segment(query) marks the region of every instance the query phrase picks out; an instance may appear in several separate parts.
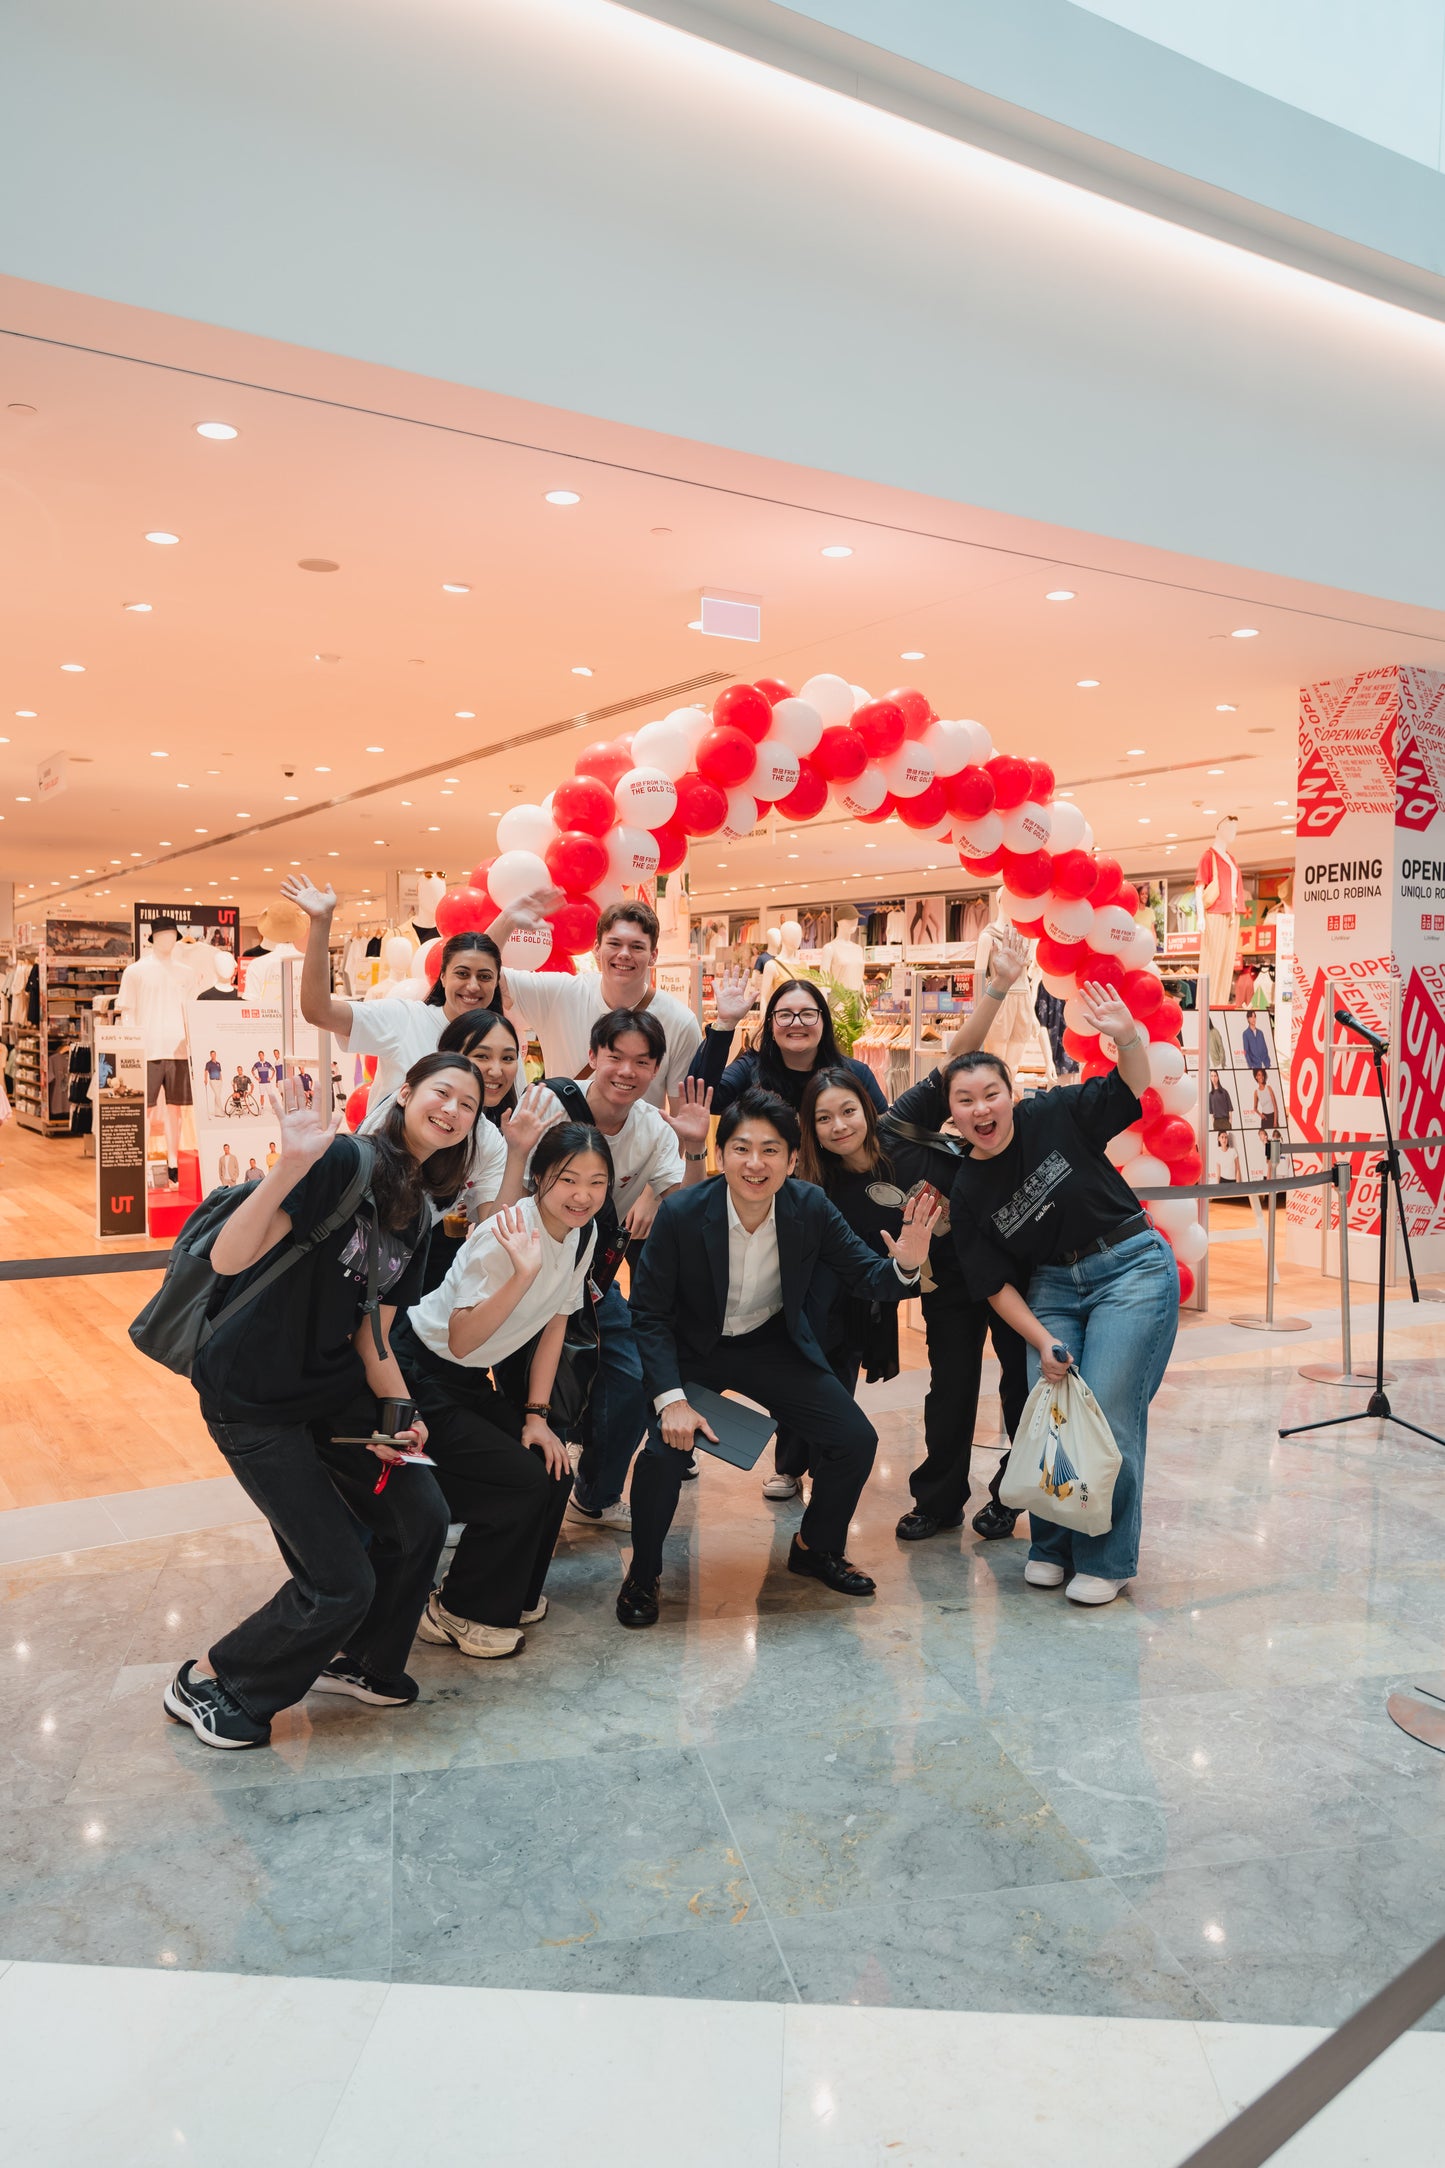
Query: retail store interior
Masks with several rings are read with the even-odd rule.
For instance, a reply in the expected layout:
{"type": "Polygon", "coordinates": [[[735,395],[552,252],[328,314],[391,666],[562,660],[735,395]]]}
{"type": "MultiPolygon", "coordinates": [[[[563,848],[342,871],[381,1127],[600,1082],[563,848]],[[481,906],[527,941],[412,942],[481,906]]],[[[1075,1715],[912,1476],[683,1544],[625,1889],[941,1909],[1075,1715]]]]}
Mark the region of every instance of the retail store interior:
{"type": "MultiPolygon", "coordinates": [[[[208,1755],[159,1712],[169,1673],[276,1585],[276,1544],[206,1433],[190,1383],[144,1360],[127,1335],[176,1230],[210,1181],[193,1107],[147,1120],[134,1233],[98,1231],[97,1051],[142,915],[195,913],[197,986],[221,997],[287,935],[280,888],[294,871],[337,889],[336,980],[358,1001],[429,931],[427,903],[496,853],[498,820],[570,776],[577,751],[759,678],[921,688],[940,716],[979,720],[999,747],[1045,763],[1137,891],[1169,992],[1198,1016],[1201,860],[1223,841],[1243,876],[1236,951],[1209,997],[1207,1180],[1246,1182],[1294,1165],[1287,1073],[1300,688],[1387,667],[1442,667],[1445,615],[1057,528],[81,300],[11,291],[28,332],[4,339],[0,434],[7,535],[0,660],[0,864],[14,900],[0,961],[10,1119],[0,1130],[2,1679],[0,1955],[35,2007],[117,1969],[182,2060],[218,2025],[255,2025],[282,2071],[241,2159],[378,2161],[409,2127],[363,2042],[413,2067],[463,1990],[576,1996],[615,2068],[639,2059],[628,1997],[653,1996],[656,2059],[685,2072],[692,2002],[757,2088],[711,2074],[704,2162],[761,2162],[754,2123],[777,2115],[775,2008],[818,2022],[792,2161],[894,2159],[859,2147],[905,2105],[918,2057],[969,2061],[927,2112],[996,2118],[1000,2159],[1170,2161],[1441,1931],[1445,1763],[1391,1726],[1386,1693],[1441,1662],[1445,1457],[1375,1424],[1282,1442],[1277,1427],[1342,1411],[1342,1391],[1299,1372],[1340,1358],[1340,1277],[1329,1250],[1279,1240],[1274,1305],[1307,1330],[1244,1330],[1266,1303],[1267,1197],[1206,1204],[1208,1248],[1152,1418],[1144,1558],[1125,1600],[1094,1617],[1022,1586],[1023,1541],[894,1542],[922,1429],[923,1334],[905,1313],[900,1374],[859,1392],[883,1443],[849,1540],[879,1585],[850,1608],[781,1572],[797,1513],[719,1461],[685,1495],[667,1558],[672,1601],[652,1636],[616,1632],[610,1612],[627,1538],[567,1524],[548,1585],[551,1610],[516,1663],[471,1665],[417,1643],[421,1706],[384,1713],[312,1698],[277,1717],[269,1754],[208,1755]],[[1099,2051],[1100,2026],[1148,2023],[1150,2067],[1108,2149],[1036,2152],[998,2102],[1029,2085],[1052,2117],[1060,2084],[1036,2068],[1043,2017],[1057,2068],[1099,2051]],[[756,640],[704,631],[705,597],[759,609],[756,640]],[[385,1994],[410,1985],[440,1997],[380,2018],[385,1994]]],[[[975,1002],[999,881],[965,871],[954,844],[829,806],[813,819],[701,839],[659,889],[660,975],[709,1021],[721,970],[826,965],[851,1000],[852,1045],[891,1099],[931,1070],[975,1002]]],[[[1393,1390],[1422,1425],[1445,1428],[1441,1327],[1395,1275],[1386,1300],[1393,1390]]],[[[1008,1029],[1021,1090],[1049,1092],[1077,1073],[1037,973],[1008,1029]]],[[[1005,1443],[991,1357],[977,1430],[976,1493],[1005,1443]]],[[[1359,2160],[1360,2094],[1334,2109],[1331,2161],[1359,2160]]],[[[1355,1283],[1359,1370],[1374,1317],[1365,1244],[1355,1283]]],[[[114,2074],[92,2065],[74,2082],[98,2103],[114,2074]]],[[[365,1079],[338,1053],[343,1096],[365,1079]]]]}

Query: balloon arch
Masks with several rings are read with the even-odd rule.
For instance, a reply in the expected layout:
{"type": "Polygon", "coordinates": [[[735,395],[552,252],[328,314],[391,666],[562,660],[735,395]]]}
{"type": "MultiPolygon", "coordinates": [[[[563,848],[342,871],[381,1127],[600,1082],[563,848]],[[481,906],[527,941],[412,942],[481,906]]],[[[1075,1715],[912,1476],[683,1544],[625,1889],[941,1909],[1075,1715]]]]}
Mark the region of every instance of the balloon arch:
{"type": "MultiPolygon", "coordinates": [[[[498,853],[436,905],[439,935],[485,929],[499,913],[537,890],[560,888],[565,898],[539,927],[513,931],[503,949],[506,964],[571,973],[574,955],[592,947],[601,909],[631,887],[682,867],[692,839],[746,837],[771,808],[801,825],[833,801],[854,818],[873,825],[894,817],[921,836],[954,844],[967,873],[1002,879],[1002,914],[1035,942],[1043,984],[1065,1002],[1064,1044],[1086,1077],[1108,1073],[1114,1045],[1088,1032],[1078,993],[1087,980],[1118,992],[1151,1041],[1143,1121],[1113,1140],[1108,1153],[1136,1189],[1199,1182],[1202,1165],[1192,1122],[1197,1094],[1177,1042],[1183,1016],[1154,965],[1155,935],[1135,917],[1140,898],[1115,859],[1096,855],[1090,825],[1072,800],[1059,800],[1048,764],[995,752],[989,732],[976,721],[939,718],[923,692],[902,687],[877,700],[836,674],[812,676],[797,693],[775,678],[728,685],[708,709],[687,706],[618,740],[589,744],[542,806],[517,805],[497,822],[498,853]]],[[[1191,1201],[1153,1203],[1150,1215],[1175,1250],[1185,1296],[1208,1240],[1191,1201]]],[[[433,975],[440,962],[439,942],[426,961],[433,975]]]]}

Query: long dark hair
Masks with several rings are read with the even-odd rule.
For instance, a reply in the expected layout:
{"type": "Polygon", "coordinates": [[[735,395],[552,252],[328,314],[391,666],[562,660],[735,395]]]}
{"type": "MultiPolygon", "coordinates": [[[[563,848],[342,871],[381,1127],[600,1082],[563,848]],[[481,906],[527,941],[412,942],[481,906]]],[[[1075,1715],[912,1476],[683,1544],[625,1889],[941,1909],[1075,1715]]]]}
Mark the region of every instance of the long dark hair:
{"type": "MultiPolygon", "coordinates": [[[[371,1185],[380,1225],[397,1232],[409,1230],[415,1223],[425,1200],[446,1204],[456,1197],[467,1181],[472,1152],[472,1132],[455,1145],[432,1153],[424,1162],[413,1158],[405,1138],[406,1104],[397,1093],[377,1127],[366,1133],[376,1152],[371,1185]]],[[[404,1084],[413,1089],[444,1071],[462,1071],[481,1094],[481,1087],[471,1063],[460,1053],[439,1051],[420,1058],[407,1073],[404,1084]]]]}
{"type": "MultiPolygon", "coordinates": [[[[485,1007],[467,1013],[445,1025],[438,1043],[438,1051],[460,1053],[467,1056],[498,1027],[503,1027],[510,1034],[518,1053],[518,1072],[522,1069],[523,1051],[519,1035],[514,1024],[499,1008],[485,1007]]],[[[515,1109],[518,1100],[515,1080],[508,1093],[492,1107],[486,1106],[484,1094],[481,1114],[498,1126],[505,1114],[515,1109]]]]}
{"type": "Polygon", "coordinates": [[[837,1065],[815,1071],[806,1089],[800,1108],[801,1140],[798,1165],[799,1178],[822,1188],[826,1193],[832,1190],[844,1170],[842,1157],[819,1144],[816,1129],[816,1104],[823,1091],[835,1089],[847,1092],[861,1106],[865,1121],[864,1148],[868,1155],[867,1175],[891,1178],[893,1170],[880,1136],[876,1107],[854,1073],[837,1065]]]}
{"type": "Polygon", "coordinates": [[[501,953],[496,943],[487,934],[475,931],[465,931],[449,938],[443,946],[437,976],[426,998],[427,1005],[444,1005],[446,997],[442,982],[448,965],[458,953],[469,950],[477,950],[489,955],[495,964],[497,972],[497,985],[488,1007],[495,1011],[500,1011],[502,994],[501,989],[501,953]]]}
{"type": "Polygon", "coordinates": [[[822,1020],[822,1029],[813,1064],[813,1074],[824,1067],[841,1066],[842,1055],[837,1045],[831,1013],[824,993],[810,979],[784,979],[774,990],[767,1004],[757,1051],[757,1081],[764,1088],[788,1097],[788,1080],[800,1074],[789,1069],[776,1043],[773,1028],[773,1012],[783,996],[805,990],[817,1004],[822,1020]]]}
{"type": "Polygon", "coordinates": [[[527,1195],[539,1200],[562,1167],[572,1158],[587,1153],[595,1153],[601,1160],[607,1172],[608,1188],[602,1211],[611,1198],[615,1181],[615,1170],[608,1142],[601,1132],[592,1125],[579,1122],[565,1122],[549,1126],[532,1154],[526,1181],[527,1195]]]}

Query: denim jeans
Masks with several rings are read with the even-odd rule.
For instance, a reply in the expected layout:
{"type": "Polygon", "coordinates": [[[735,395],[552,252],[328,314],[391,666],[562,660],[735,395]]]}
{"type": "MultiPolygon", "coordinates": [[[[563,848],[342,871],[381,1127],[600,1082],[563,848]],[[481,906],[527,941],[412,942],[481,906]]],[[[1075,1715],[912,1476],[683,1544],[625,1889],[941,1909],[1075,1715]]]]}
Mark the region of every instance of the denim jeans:
{"type": "Polygon", "coordinates": [[[642,1365],[628,1304],[615,1284],[607,1289],[596,1309],[599,1342],[597,1370],[592,1389],[574,1491],[578,1504],[594,1512],[615,1504],[624,1494],[629,1468],[649,1422],[650,1406],[643,1384],[642,1365]]]}
{"type": "MultiPolygon", "coordinates": [[[[1089,1538],[1031,1515],[1031,1558],[1051,1561],[1073,1571],[1116,1581],[1130,1580],[1137,1572],[1148,1408],[1162,1380],[1177,1331],[1179,1299],[1177,1266],[1163,1239],[1151,1231],[1133,1237],[1113,1249],[1088,1255],[1073,1266],[1044,1266],[1034,1272],[1026,1297],[1034,1314],[1069,1351],[1109,1423],[1122,1459],[1113,1494],[1113,1527],[1104,1535],[1089,1538]]],[[[1028,1347],[1030,1387],[1041,1376],[1038,1350],[1028,1347]]]]}

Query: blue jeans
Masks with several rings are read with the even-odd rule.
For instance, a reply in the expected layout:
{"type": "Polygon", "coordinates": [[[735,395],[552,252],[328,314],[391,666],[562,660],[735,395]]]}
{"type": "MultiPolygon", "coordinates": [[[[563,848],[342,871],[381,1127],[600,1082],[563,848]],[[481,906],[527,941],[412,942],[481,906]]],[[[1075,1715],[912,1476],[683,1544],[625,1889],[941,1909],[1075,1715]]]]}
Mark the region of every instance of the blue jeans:
{"type": "MultiPolygon", "coordinates": [[[[1031,1515],[1031,1557],[1105,1579],[1125,1582],[1137,1572],[1148,1407],[1163,1377],[1178,1328],[1179,1276],[1170,1250],[1159,1235],[1148,1231],[1069,1266],[1044,1266],[1033,1272],[1026,1301],[1038,1319],[1071,1353],[1110,1425],[1122,1459],[1113,1494],[1113,1526],[1104,1536],[1087,1537],[1031,1515]]],[[[1040,1379],[1040,1356],[1033,1346],[1028,1347],[1029,1387],[1040,1379]]]]}
{"type": "Polygon", "coordinates": [[[599,1338],[598,1364],[588,1408],[583,1447],[572,1492],[579,1504],[592,1511],[602,1511],[622,1498],[633,1457],[644,1436],[651,1410],[643,1383],[642,1364],[628,1304],[615,1285],[607,1289],[596,1309],[599,1338]]]}

